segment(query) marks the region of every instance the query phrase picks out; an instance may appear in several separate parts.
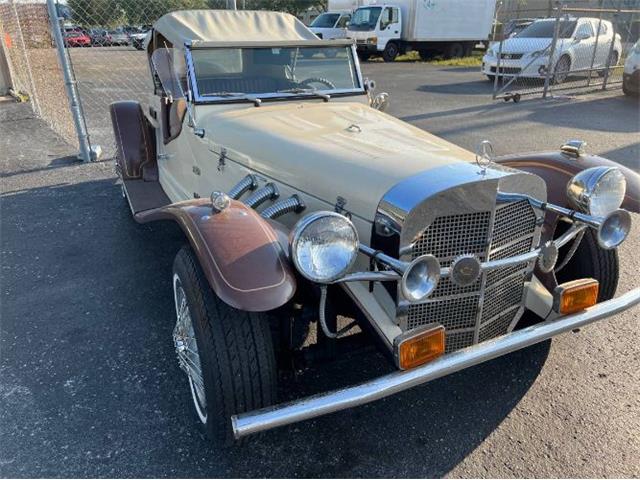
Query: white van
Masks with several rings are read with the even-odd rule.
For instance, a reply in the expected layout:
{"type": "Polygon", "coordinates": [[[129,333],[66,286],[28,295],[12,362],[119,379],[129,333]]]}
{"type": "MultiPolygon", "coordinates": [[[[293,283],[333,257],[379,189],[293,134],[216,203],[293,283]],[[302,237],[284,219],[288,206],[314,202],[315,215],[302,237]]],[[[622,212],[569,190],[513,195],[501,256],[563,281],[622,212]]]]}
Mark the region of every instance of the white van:
{"type": "Polygon", "coordinates": [[[351,14],[347,12],[325,12],[314,19],[310,26],[310,30],[321,39],[339,39],[346,38],[347,26],[351,18],[351,14]]]}

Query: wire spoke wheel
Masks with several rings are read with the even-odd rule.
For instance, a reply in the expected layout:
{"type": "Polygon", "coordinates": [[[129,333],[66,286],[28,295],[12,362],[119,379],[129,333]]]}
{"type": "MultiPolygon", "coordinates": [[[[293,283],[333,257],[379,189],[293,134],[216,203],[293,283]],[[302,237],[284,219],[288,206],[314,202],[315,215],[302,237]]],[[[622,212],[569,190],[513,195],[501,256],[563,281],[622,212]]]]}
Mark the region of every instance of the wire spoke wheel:
{"type": "Polygon", "coordinates": [[[173,333],[173,340],[180,368],[187,374],[193,401],[199,418],[203,424],[207,422],[207,414],[205,388],[200,357],[196,340],[194,327],[192,321],[188,301],[178,275],[174,275],[173,283],[174,287],[174,294],[176,310],[176,324],[173,333]]]}

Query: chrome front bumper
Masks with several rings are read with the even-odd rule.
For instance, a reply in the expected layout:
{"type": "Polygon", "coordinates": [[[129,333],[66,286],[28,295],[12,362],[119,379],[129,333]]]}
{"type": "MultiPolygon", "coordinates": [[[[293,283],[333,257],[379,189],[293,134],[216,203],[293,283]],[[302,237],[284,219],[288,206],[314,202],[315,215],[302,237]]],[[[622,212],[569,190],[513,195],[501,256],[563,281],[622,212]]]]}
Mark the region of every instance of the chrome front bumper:
{"type": "Polygon", "coordinates": [[[230,417],[235,438],[240,438],[263,431],[368,403],[484,362],[540,342],[562,333],[579,328],[631,308],[640,303],[640,287],[619,297],[596,305],[582,312],[554,320],[546,321],[521,330],[446,355],[430,363],[411,370],[395,372],[360,384],[335,391],[312,396],[291,402],[244,413],[230,417]]]}

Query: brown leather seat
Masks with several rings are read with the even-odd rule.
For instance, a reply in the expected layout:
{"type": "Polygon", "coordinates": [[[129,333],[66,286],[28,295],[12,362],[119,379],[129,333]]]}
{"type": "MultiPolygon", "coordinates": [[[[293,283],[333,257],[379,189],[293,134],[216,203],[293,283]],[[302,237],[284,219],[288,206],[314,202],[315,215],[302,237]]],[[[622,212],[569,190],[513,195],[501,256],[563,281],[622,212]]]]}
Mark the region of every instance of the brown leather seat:
{"type": "Polygon", "coordinates": [[[178,137],[181,132],[187,110],[186,99],[176,99],[170,105],[163,104],[163,112],[162,116],[163,122],[163,127],[164,143],[166,144],[178,137]]]}
{"type": "Polygon", "coordinates": [[[169,113],[169,126],[170,138],[173,139],[177,137],[180,133],[182,129],[183,124],[187,109],[186,100],[184,99],[179,99],[172,102],[171,107],[169,113]]]}

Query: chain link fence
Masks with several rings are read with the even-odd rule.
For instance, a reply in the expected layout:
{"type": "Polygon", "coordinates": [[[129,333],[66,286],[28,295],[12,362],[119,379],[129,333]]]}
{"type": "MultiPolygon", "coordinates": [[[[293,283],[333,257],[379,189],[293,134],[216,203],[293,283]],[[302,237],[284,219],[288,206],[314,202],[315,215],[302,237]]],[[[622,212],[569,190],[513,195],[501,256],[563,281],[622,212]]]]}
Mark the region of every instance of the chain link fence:
{"type": "Polygon", "coordinates": [[[11,93],[18,99],[30,102],[34,112],[59,133],[62,138],[73,146],[78,147],[78,141],[68,102],[62,73],[58,61],[57,53],[51,33],[46,3],[28,3],[11,0],[1,0],[0,5],[0,45],[4,53],[12,86],[11,93]]]}
{"type": "Polygon", "coordinates": [[[483,59],[482,72],[494,85],[493,97],[518,100],[522,95],[537,95],[542,96],[562,94],[568,92],[583,92],[621,87],[624,60],[640,34],[640,0],[574,0],[544,4],[537,2],[509,2],[498,6],[498,17],[501,21],[495,35],[495,41],[491,43],[483,59]]]}

